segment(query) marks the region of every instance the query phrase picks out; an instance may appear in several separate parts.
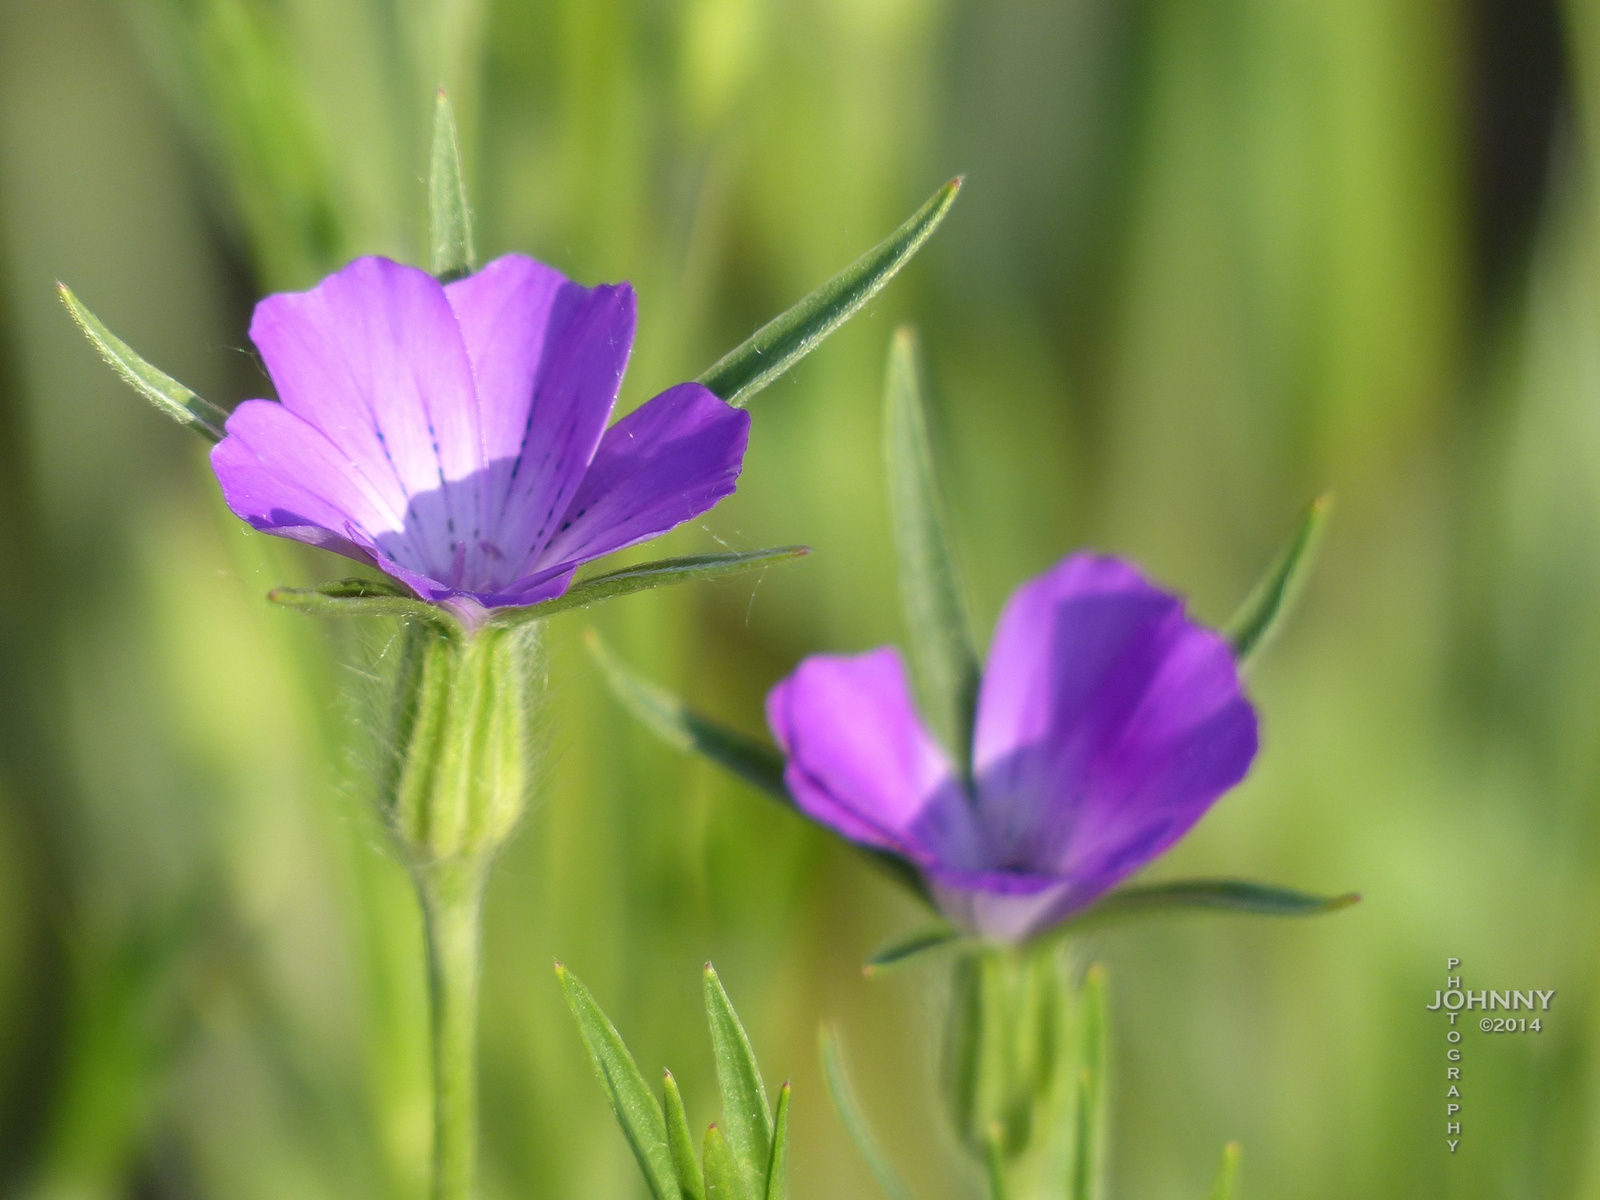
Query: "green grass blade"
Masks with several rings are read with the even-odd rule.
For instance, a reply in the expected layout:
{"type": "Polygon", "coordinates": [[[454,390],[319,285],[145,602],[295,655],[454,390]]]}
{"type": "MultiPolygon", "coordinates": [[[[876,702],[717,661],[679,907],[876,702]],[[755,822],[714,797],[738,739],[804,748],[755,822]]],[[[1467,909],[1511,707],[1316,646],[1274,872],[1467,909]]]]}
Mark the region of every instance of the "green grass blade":
{"type": "Polygon", "coordinates": [[[487,622],[497,626],[512,626],[647,590],[690,582],[719,579],[760,569],[807,555],[811,552],[806,546],[786,546],[743,552],[690,556],[654,561],[594,576],[576,583],[560,596],[536,605],[498,610],[487,622]]]}
{"type": "Polygon", "coordinates": [[[684,1200],[705,1200],[705,1185],[700,1166],[696,1158],[693,1139],[680,1091],[671,1072],[664,1073],[663,1093],[665,1121],[669,1148],[678,1184],[684,1200]]]}
{"type": "Polygon", "coordinates": [[[925,243],[947,214],[963,182],[958,177],[943,186],[893,234],[782,314],[767,323],[701,375],[697,381],[728,402],[740,407],[805,355],[876,295],[925,243]]]}
{"type": "Polygon", "coordinates": [[[1109,1090],[1106,1085],[1107,1034],[1106,1027],[1105,968],[1097,964],[1088,971],[1079,996],[1078,1009],[1079,1077],[1076,1130],[1070,1192],[1071,1200],[1100,1200],[1104,1197],[1106,1113],[1109,1090]]]}
{"type": "Polygon", "coordinates": [[[228,413],[150,364],[117,337],[85,306],[65,284],[57,283],[58,292],[72,317],[105,361],[122,376],[124,380],[168,417],[193,430],[214,443],[223,440],[228,413]]]}
{"type": "Polygon", "coordinates": [[[737,1164],[726,1140],[715,1123],[708,1127],[704,1142],[703,1159],[707,1200],[756,1200],[745,1189],[737,1164]]]}
{"type": "Polygon", "coordinates": [[[864,966],[863,972],[870,976],[885,973],[927,952],[952,945],[965,939],[965,935],[958,930],[948,927],[940,927],[921,931],[890,943],[875,953],[864,966]]]}
{"type": "Polygon", "coordinates": [[[577,977],[558,963],[555,971],[586,1048],[619,1123],[656,1200],[681,1200],[661,1106],[644,1080],[618,1032],[577,977]]]}
{"type": "Polygon", "coordinates": [[[900,589],[913,664],[924,715],[964,775],[970,768],[972,731],[981,671],[938,490],[927,424],[915,332],[903,326],[892,340],[885,385],[884,452],[900,589]]]}
{"type": "Polygon", "coordinates": [[[819,1041],[825,1082],[835,1109],[848,1135],[876,1181],[890,1200],[914,1200],[913,1193],[900,1177],[883,1152],[862,1113],[849,1080],[836,1034],[825,1025],[820,1032],[819,1041]]]}
{"type": "Polygon", "coordinates": [[[1201,879],[1123,888],[1100,901],[1068,924],[1075,929],[1087,924],[1129,917],[1188,910],[1208,910],[1285,917],[1314,916],[1347,908],[1361,900],[1359,893],[1347,893],[1330,897],[1317,896],[1281,887],[1248,881],[1221,879],[1201,879]]]}
{"type": "Polygon", "coordinates": [[[792,1086],[787,1081],[780,1090],[775,1121],[771,1156],[767,1170],[765,1200],[787,1200],[788,1193],[786,1176],[787,1168],[787,1146],[792,1086]]]}
{"type": "Polygon", "coordinates": [[[1231,1142],[1224,1146],[1222,1160],[1217,1177],[1209,1196],[1209,1200],[1234,1200],[1241,1150],[1239,1142],[1231,1142]]]}
{"type": "Polygon", "coordinates": [[[759,1068],[744,1029],[711,963],[704,967],[704,997],[722,1103],[725,1137],[747,1194],[757,1197],[762,1193],[772,1153],[774,1126],[772,1113],[759,1068]]]}
{"type": "Polygon", "coordinates": [[[458,131],[452,107],[444,88],[439,87],[436,96],[428,186],[428,200],[430,231],[430,263],[433,274],[447,281],[470,274],[476,266],[471,214],[466,192],[458,131]]]}
{"type": "Polygon", "coordinates": [[[1294,534],[1266,573],[1223,629],[1239,663],[1246,664],[1264,647],[1292,609],[1311,566],[1328,517],[1332,509],[1332,494],[1319,497],[1308,506],[1294,534]]]}

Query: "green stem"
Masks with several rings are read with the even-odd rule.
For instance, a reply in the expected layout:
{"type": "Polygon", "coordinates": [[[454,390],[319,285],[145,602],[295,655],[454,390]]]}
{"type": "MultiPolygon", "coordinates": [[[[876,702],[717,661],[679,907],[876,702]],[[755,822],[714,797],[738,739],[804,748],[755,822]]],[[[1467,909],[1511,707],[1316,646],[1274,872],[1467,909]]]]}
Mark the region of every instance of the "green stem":
{"type": "Polygon", "coordinates": [[[416,879],[425,921],[432,1020],[435,1116],[433,1200],[474,1200],[477,1146],[477,1020],[480,955],[480,911],[486,871],[483,861],[472,857],[417,868],[416,879]]]}

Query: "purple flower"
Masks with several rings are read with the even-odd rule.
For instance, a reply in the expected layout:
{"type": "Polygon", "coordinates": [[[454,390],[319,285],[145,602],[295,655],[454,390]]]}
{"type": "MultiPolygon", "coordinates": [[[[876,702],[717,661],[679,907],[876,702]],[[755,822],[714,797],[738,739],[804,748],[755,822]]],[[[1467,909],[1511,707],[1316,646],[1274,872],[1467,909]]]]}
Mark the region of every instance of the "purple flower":
{"type": "Polygon", "coordinates": [[[307,292],[269,296],[256,307],[250,332],[282,401],[248,400],[233,412],[211,460],[231,510],[257,529],[309,543],[378,567],[426,599],[464,611],[535,603],[563,594],[580,564],[662,533],[706,511],[736,489],[750,418],[694,382],[674,386],[606,429],[632,345],[636,297],[627,283],[584,288],[528,257],[508,254],[468,277],[444,286],[424,271],[381,258],[358,259],[307,292]]]}
{"type": "Polygon", "coordinates": [[[804,812],[853,840],[898,854],[918,866],[948,917],[969,930],[1003,941],[1023,940],[1081,909],[1173,845],[1219,797],[1244,777],[1257,750],[1257,723],[1226,641],[1188,618],[1181,599],[1151,585],[1132,567],[1115,559],[1077,554],[1017,589],[1000,616],[979,694],[972,752],[972,784],[963,780],[916,714],[899,653],[887,647],[856,656],[815,656],[804,661],[767,698],[768,723],[787,757],[786,785],[804,812]]]}

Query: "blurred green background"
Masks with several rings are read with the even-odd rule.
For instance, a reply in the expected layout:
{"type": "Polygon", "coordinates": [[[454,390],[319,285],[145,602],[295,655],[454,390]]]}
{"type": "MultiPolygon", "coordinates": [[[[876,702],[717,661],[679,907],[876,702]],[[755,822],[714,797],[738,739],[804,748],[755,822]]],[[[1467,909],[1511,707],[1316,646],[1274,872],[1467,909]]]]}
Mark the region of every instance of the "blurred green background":
{"type": "Polygon", "coordinates": [[[938,1130],[928,969],[867,982],[860,960],[923,918],[857,858],[748,790],[653,743],[605,695],[577,636],[591,622],[639,669],[752,730],[765,689],[806,651],[861,649],[899,637],[877,435],[882,364],[892,326],[911,318],[926,332],[946,493],[983,630],[1013,585],[1081,544],[1137,556],[1212,621],[1227,616],[1311,495],[1333,486],[1341,507],[1304,607],[1254,678],[1266,735],[1257,772],[1149,875],[1230,874],[1367,897],[1358,909],[1305,925],[1204,917],[1107,933],[1083,950],[1110,964],[1115,1018],[1115,1195],[1199,1197],[1227,1138],[1245,1143],[1245,1197],[1600,1197],[1600,190],[1600,4],[1497,0],[0,0],[0,1191],[24,1197],[421,1198],[429,1128],[419,921],[346,751],[355,646],[262,598],[270,585],[341,575],[342,563],[247,533],[222,508],[198,441],[152,413],[96,360],[53,297],[59,277],[147,357],[221,403],[265,393],[245,332],[251,302],[371,251],[420,260],[428,104],[442,78],[460,109],[482,249],[529,251],[586,282],[630,277],[642,304],[625,406],[691,374],[875,241],[957,170],[969,183],[934,243],[872,308],[754,404],[754,441],[739,494],[656,552],[808,542],[816,555],[758,580],[653,594],[556,621],[543,793],[490,889],[484,1031],[485,1197],[642,1197],[632,1160],[592,1079],[549,969],[557,955],[585,977],[648,1069],[671,1064],[703,1122],[714,1104],[696,967],[715,959],[771,1074],[796,1080],[793,1192],[803,1200],[876,1195],[827,1106],[815,1062],[818,1021],[838,1021],[867,1107],[923,1200],[973,1195],[974,1180],[938,1130]],[[1425,1009],[1451,955],[1471,986],[1559,990],[1542,1035],[1465,1039],[1463,1142],[1444,1149],[1444,1025],[1425,1009]]]}

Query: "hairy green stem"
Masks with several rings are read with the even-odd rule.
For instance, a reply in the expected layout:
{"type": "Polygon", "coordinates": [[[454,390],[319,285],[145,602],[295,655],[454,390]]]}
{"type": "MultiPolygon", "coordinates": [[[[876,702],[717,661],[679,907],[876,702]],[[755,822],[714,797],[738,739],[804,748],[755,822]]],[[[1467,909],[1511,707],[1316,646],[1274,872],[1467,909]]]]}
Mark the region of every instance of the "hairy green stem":
{"type": "Polygon", "coordinates": [[[425,921],[432,1024],[435,1120],[433,1200],[474,1200],[477,1144],[477,1018],[480,963],[480,914],[487,863],[474,857],[417,867],[416,878],[425,921]]]}

